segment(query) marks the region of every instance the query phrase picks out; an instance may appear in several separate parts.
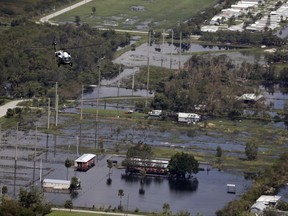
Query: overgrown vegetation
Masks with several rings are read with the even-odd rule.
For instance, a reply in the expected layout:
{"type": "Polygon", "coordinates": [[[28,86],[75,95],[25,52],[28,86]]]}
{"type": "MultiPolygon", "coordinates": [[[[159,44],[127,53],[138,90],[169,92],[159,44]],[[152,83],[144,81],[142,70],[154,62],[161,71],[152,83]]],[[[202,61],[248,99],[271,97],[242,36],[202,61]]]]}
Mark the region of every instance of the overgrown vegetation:
{"type": "Polygon", "coordinates": [[[38,188],[34,187],[33,187],[28,190],[21,188],[18,197],[18,201],[14,200],[12,200],[8,197],[3,197],[2,203],[0,205],[0,215],[3,216],[11,215],[16,216],[28,215],[30,216],[45,215],[51,212],[51,206],[45,200],[43,194],[38,188]]]}
{"type": "Polygon", "coordinates": [[[100,69],[101,77],[108,79],[118,74],[118,67],[111,62],[113,53],[119,46],[123,46],[130,42],[130,38],[128,34],[124,34],[116,35],[114,31],[100,31],[85,25],[78,27],[69,24],[58,27],[47,25],[38,25],[28,22],[24,22],[19,25],[2,32],[0,42],[2,46],[0,53],[0,94],[15,97],[33,97],[50,96],[54,94],[52,89],[58,81],[60,95],[65,98],[77,97],[81,90],[81,83],[87,84],[93,84],[98,83],[98,75],[100,69]],[[66,48],[71,54],[73,59],[74,67],[64,66],[58,67],[56,61],[52,44],[54,37],[60,48],[66,48]],[[99,59],[105,56],[100,65],[99,59]]]}
{"type": "Polygon", "coordinates": [[[287,162],[288,158],[288,152],[284,152],[275,164],[271,167],[262,172],[259,171],[259,176],[255,179],[253,184],[250,189],[237,200],[230,202],[221,210],[217,212],[216,216],[231,216],[231,215],[235,216],[248,214],[250,208],[258,198],[262,195],[276,195],[280,188],[287,183],[288,175],[288,166],[287,162]]]}

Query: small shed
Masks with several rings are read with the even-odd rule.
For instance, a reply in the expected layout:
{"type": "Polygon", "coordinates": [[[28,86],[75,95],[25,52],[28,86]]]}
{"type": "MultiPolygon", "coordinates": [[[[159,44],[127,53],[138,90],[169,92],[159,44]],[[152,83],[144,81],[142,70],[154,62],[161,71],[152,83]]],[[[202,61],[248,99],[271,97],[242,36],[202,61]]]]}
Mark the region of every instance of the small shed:
{"type": "Polygon", "coordinates": [[[53,190],[53,189],[56,190],[68,190],[70,186],[71,182],[70,180],[66,180],[50,179],[44,179],[43,182],[42,187],[45,189],[50,190],[48,189],[53,190]]]}
{"type": "Polygon", "coordinates": [[[178,122],[183,122],[188,124],[193,123],[193,124],[197,123],[200,119],[200,115],[199,115],[195,113],[178,113],[178,122]]]}
{"type": "Polygon", "coordinates": [[[96,155],[92,154],[84,154],[78,158],[74,161],[74,167],[76,171],[86,171],[95,165],[95,161],[96,155]]]}
{"type": "Polygon", "coordinates": [[[234,193],[235,195],[236,191],[236,185],[234,184],[227,184],[227,193],[234,193]]]}

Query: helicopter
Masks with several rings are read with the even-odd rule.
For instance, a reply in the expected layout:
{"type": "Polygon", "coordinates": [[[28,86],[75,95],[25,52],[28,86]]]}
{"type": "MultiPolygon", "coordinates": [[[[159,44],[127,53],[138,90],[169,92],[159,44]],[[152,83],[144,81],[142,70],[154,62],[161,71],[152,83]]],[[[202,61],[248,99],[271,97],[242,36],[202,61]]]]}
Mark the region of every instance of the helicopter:
{"type": "Polygon", "coordinates": [[[55,53],[56,61],[58,65],[59,68],[61,65],[65,65],[69,64],[72,68],[73,63],[72,62],[71,54],[63,48],[59,50],[56,50],[56,44],[55,39],[52,44],[54,48],[55,53]]]}

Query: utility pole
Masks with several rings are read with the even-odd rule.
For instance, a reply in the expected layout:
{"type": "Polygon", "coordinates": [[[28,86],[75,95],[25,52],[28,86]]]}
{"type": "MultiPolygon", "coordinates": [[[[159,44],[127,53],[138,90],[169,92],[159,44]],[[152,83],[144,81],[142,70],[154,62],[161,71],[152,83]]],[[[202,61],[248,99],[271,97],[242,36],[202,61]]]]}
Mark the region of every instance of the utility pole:
{"type": "Polygon", "coordinates": [[[119,118],[119,96],[120,86],[120,82],[121,78],[120,80],[121,67],[121,63],[119,67],[118,77],[119,79],[118,80],[118,84],[117,99],[117,112],[119,118]]]}
{"type": "Polygon", "coordinates": [[[173,43],[174,36],[174,32],[172,29],[172,34],[171,41],[172,39],[171,43],[171,47],[170,58],[170,69],[172,69],[172,60],[173,46],[174,46],[173,43]]]}
{"type": "Polygon", "coordinates": [[[135,77],[135,71],[133,71],[132,82],[132,97],[134,94],[134,89],[135,81],[134,83],[135,77]]]}
{"type": "Polygon", "coordinates": [[[99,101],[100,93],[101,77],[101,60],[105,58],[104,56],[103,58],[99,59],[99,63],[98,78],[97,92],[96,107],[96,128],[95,145],[95,150],[97,147],[97,163],[98,161],[98,156],[99,140],[99,101]]]}
{"type": "Polygon", "coordinates": [[[81,122],[83,119],[83,102],[84,90],[84,86],[82,83],[81,94],[81,102],[80,117],[81,122]]]}
{"type": "Polygon", "coordinates": [[[76,148],[77,152],[77,157],[79,157],[79,137],[77,135],[76,140],[76,146],[77,144],[76,148]]]}
{"type": "Polygon", "coordinates": [[[50,117],[51,111],[50,104],[51,106],[50,98],[48,98],[48,111],[47,124],[47,129],[51,128],[50,127],[50,117]]]}
{"type": "Polygon", "coordinates": [[[180,48],[179,53],[179,73],[181,69],[181,61],[182,47],[182,32],[180,32],[180,41],[179,50],[180,48]]]}
{"type": "Polygon", "coordinates": [[[41,187],[42,189],[42,159],[41,157],[40,164],[40,171],[39,178],[41,187]]]}
{"type": "Polygon", "coordinates": [[[14,196],[16,199],[16,175],[17,171],[16,173],[17,167],[18,151],[19,134],[19,122],[17,122],[16,134],[16,138],[15,151],[15,157],[14,172],[14,196]]]}
{"type": "Polygon", "coordinates": [[[57,128],[58,124],[58,99],[59,101],[58,92],[58,82],[56,82],[55,91],[55,125],[57,128]]]}
{"type": "Polygon", "coordinates": [[[161,67],[163,67],[164,57],[163,48],[164,50],[164,41],[165,33],[164,35],[165,31],[166,30],[163,30],[162,37],[162,42],[161,55],[161,67]]]}
{"type": "Polygon", "coordinates": [[[147,57],[147,84],[146,95],[145,108],[147,108],[148,102],[149,86],[149,82],[150,70],[149,72],[150,68],[150,49],[151,37],[151,33],[149,30],[148,35],[148,42],[147,57]]]}
{"type": "Polygon", "coordinates": [[[79,143],[81,146],[82,131],[82,127],[83,113],[83,106],[84,100],[83,102],[84,98],[84,86],[82,83],[81,94],[81,101],[80,116],[80,130],[79,128],[80,135],[79,133],[80,137],[79,143]]]}
{"type": "Polygon", "coordinates": [[[37,125],[36,127],[35,135],[34,150],[34,157],[33,172],[33,185],[35,182],[35,173],[36,159],[36,151],[37,137],[37,125]]]}

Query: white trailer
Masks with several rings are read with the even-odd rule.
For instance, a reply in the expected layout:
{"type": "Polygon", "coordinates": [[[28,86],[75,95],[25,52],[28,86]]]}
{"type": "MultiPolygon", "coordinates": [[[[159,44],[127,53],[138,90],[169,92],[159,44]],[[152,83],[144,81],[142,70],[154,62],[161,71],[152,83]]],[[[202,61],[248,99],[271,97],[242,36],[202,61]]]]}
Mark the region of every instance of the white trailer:
{"type": "Polygon", "coordinates": [[[49,179],[44,179],[42,185],[44,189],[64,190],[68,190],[71,184],[71,181],[69,180],[65,180],[49,179]]]}
{"type": "Polygon", "coordinates": [[[200,115],[199,115],[195,113],[178,113],[178,122],[183,122],[188,124],[193,123],[193,124],[197,123],[200,119],[200,115]]]}

